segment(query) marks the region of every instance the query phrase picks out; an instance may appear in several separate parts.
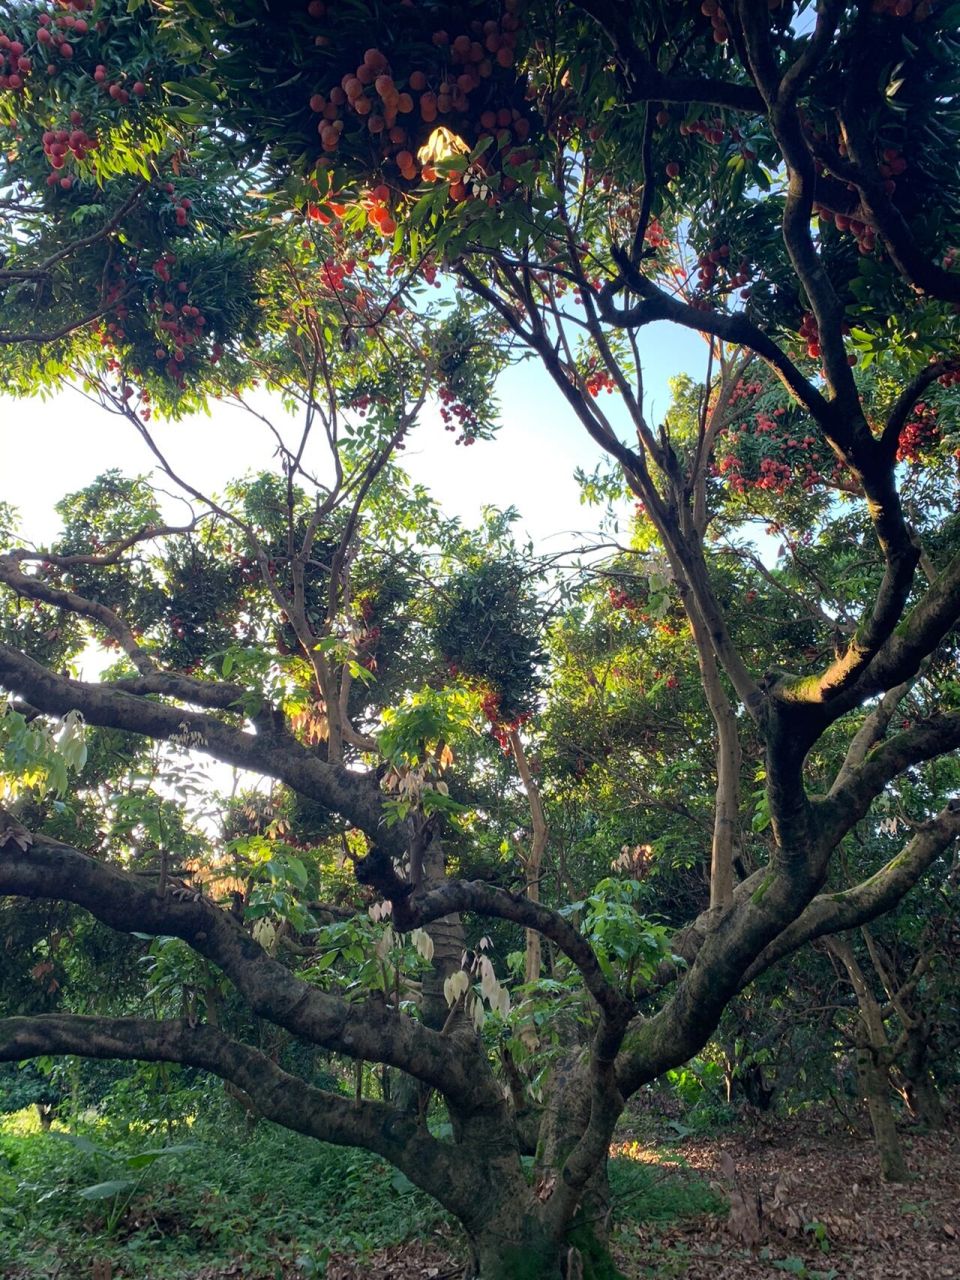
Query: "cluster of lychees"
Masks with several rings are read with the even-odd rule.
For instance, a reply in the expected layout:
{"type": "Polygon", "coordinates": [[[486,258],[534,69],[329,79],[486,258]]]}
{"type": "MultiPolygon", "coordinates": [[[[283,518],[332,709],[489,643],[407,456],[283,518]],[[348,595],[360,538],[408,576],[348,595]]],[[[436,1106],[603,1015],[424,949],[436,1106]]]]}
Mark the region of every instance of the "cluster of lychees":
{"type": "Polygon", "coordinates": [[[925,454],[931,453],[942,440],[937,405],[919,401],[914,407],[912,418],[902,428],[899,437],[896,457],[898,461],[904,461],[914,464],[919,463],[925,454]]]}
{"type": "Polygon", "coordinates": [[[478,419],[474,410],[460,400],[446,384],[439,386],[438,395],[441,404],[440,413],[446,431],[452,432],[460,431],[454,443],[468,446],[474,444],[477,437],[478,419]]]}
{"type": "Polygon", "coordinates": [[[510,736],[530,720],[530,713],[522,713],[509,721],[503,719],[500,695],[493,689],[487,688],[482,691],[481,706],[482,713],[490,723],[490,732],[504,753],[509,755],[511,748],[510,736]]]}
{"type": "Polygon", "coordinates": [[[44,131],[42,138],[43,151],[53,171],[47,178],[47,184],[68,190],[74,185],[74,176],[61,173],[71,155],[78,162],[84,160],[88,154],[97,149],[98,140],[81,127],[83,118],[77,109],[70,113],[71,129],[64,128],[44,131]]]}
{"type": "MultiPolygon", "coordinates": [[[[452,200],[483,199],[494,203],[499,195],[481,180],[494,167],[502,169],[498,189],[507,192],[518,185],[512,173],[530,158],[521,146],[530,136],[530,122],[522,101],[516,102],[516,80],[512,75],[520,29],[519,0],[504,0],[501,13],[484,21],[472,20],[465,31],[434,30],[430,36],[434,54],[420,58],[420,65],[400,74],[382,48],[371,47],[345,71],[338,84],[320,86],[309,98],[310,109],[319,119],[316,126],[322,152],[317,165],[328,168],[347,140],[355,142],[359,128],[381,153],[389,196],[375,202],[384,212],[369,220],[386,236],[396,230],[397,197],[406,193],[407,184],[447,179],[452,200]],[[467,150],[463,137],[472,145],[488,137],[496,142],[470,168],[475,184],[463,173],[463,164],[448,164],[452,157],[467,150]],[[458,139],[453,147],[420,145],[433,126],[446,125],[448,137],[458,139]]],[[[321,28],[334,10],[322,0],[309,0],[307,15],[321,26],[315,38],[316,45],[329,46],[334,38],[321,28]]]]}
{"type": "Polygon", "coordinates": [[[584,382],[585,389],[593,397],[597,398],[602,390],[611,393],[616,389],[615,380],[609,370],[601,364],[596,356],[591,356],[588,361],[584,382]]]}
{"type": "MultiPolygon", "coordinates": [[[[71,61],[74,55],[74,48],[69,39],[84,36],[89,29],[87,21],[77,15],[89,8],[87,0],[70,0],[59,13],[42,13],[37,16],[36,45],[38,54],[47,59],[58,57],[65,62],[71,61]]],[[[17,91],[22,89],[35,68],[35,60],[27,51],[23,42],[0,32],[0,89],[17,91]]],[[[59,69],[57,62],[49,61],[46,66],[47,75],[55,75],[59,69]]]]}
{"type": "MultiPolygon", "coordinates": [[[[842,467],[823,440],[799,429],[783,407],[777,407],[770,412],[759,410],[722,432],[722,447],[712,473],[722,478],[732,491],[742,494],[752,489],[781,495],[797,483],[806,491],[818,485],[837,483],[842,480],[842,467]]],[[[733,394],[737,399],[748,398],[760,393],[760,383],[740,383],[733,394]]]]}

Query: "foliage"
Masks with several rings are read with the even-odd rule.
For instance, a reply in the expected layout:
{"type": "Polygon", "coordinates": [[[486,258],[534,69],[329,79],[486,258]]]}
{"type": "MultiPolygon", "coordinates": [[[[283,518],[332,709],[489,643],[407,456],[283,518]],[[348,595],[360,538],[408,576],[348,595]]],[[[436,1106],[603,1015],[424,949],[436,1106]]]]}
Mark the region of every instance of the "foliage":
{"type": "Polygon", "coordinates": [[[522,566],[516,561],[485,558],[467,566],[448,583],[436,617],[436,642],[452,676],[462,676],[482,694],[484,715],[494,724],[522,723],[534,709],[537,690],[537,667],[541,659],[537,600],[524,582],[522,566]]]}
{"type": "Polygon", "coordinates": [[[0,736],[17,812],[0,815],[0,886],[32,906],[13,927],[0,1057],[106,1051],[221,1074],[250,1106],[305,1132],[367,1147],[445,1205],[464,1225],[484,1276],[509,1252],[545,1275],[579,1262],[611,1269],[588,1213],[623,1100],[666,1072],[694,1106],[717,1079],[769,1103],[768,1072],[783,1092],[821,1088],[848,1043],[862,1077],[934,1107],[924,1004],[944,990],[936,959],[954,927],[952,894],[928,887],[915,914],[898,904],[925,877],[943,880],[957,836],[958,396],[957,6],[928,2],[746,4],[438,3],[172,5],[70,0],[53,15],[31,4],[2,5],[0,115],[10,142],[0,158],[0,335],[8,387],[24,395],[73,388],[123,420],[152,451],[158,479],[105,475],[61,503],[62,535],[48,547],[15,544],[1,557],[0,676],[12,699],[0,736]],[[588,500],[634,499],[630,528],[573,570],[513,545],[507,511],[466,532],[402,474],[398,460],[431,400],[460,445],[494,434],[497,374],[525,357],[619,470],[582,479],[588,500]],[[221,401],[252,407],[273,436],[278,467],[202,493],[166,459],[163,422],[221,401]],[[678,379],[661,422],[643,399],[644,330],[664,320],[704,339],[704,376],[678,379]],[[229,803],[191,775],[199,755],[247,772],[229,803]],[[820,1038],[815,1085],[790,1078],[784,1057],[820,1038]],[[117,659],[98,680],[75,680],[70,669],[91,646],[117,659]],[[821,937],[830,962],[806,974],[791,955],[821,937]],[[161,485],[188,499],[187,524],[167,525],[161,485]],[[279,426],[249,400],[260,388],[290,413],[279,426]],[[316,1053],[336,1054],[333,1077],[318,1080],[316,1053]],[[100,927],[138,932],[110,951],[100,927]],[[91,956],[118,979],[98,990],[91,956]],[[78,713],[101,732],[87,748],[78,713]],[[429,1132],[431,1097],[446,1111],[429,1132]]]}
{"type": "Polygon", "coordinates": [[[124,1140],[102,1124],[92,1140],[83,1135],[79,1142],[5,1130],[0,1136],[0,1212],[6,1225],[4,1243],[18,1242],[14,1253],[0,1256],[0,1266],[16,1261],[39,1275],[53,1254],[71,1258],[77,1267],[105,1254],[135,1257],[156,1276],[184,1277],[201,1265],[231,1264],[241,1252],[265,1266],[300,1255],[321,1257],[334,1249],[360,1253],[407,1235],[435,1231],[440,1219],[428,1200],[412,1187],[396,1189],[389,1169],[366,1155],[295,1138],[266,1124],[251,1137],[214,1097],[203,1102],[210,1118],[186,1129],[186,1139],[167,1146],[171,1157],[143,1166],[139,1192],[115,1222],[112,1241],[103,1207],[79,1194],[98,1171],[86,1144],[110,1150],[108,1169],[137,1160],[137,1151],[151,1146],[141,1133],[124,1140]],[[263,1190],[268,1183],[277,1193],[276,1206],[265,1206],[263,1190]]]}
{"type": "MultiPolygon", "coordinates": [[[[229,1264],[242,1252],[262,1265],[299,1256],[321,1258],[332,1251],[362,1254],[401,1238],[436,1234],[443,1221],[428,1200],[410,1184],[370,1157],[295,1138],[264,1124],[251,1136],[243,1132],[234,1118],[209,1116],[188,1128],[189,1139],[166,1147],[170,1157],[141,1166],[144,1174],[136,1201],[116,1221],[113,1241],[95,1200],[84,1203],[83,1180],[98,1170],[90,1146],[111,1152],[107,1167],[137,1159],[137,1145],[150,1146],[139,1134],[125,1148],[108,1124],[78,1142],[66,1133],[43,1138],[19,1119],[0,1132],[0,1215],[19,1242],[16,1257],[0,1254],[0,1266],[14,1261],[38,1276],[55,1250],[82,1266],[82,1260],[116,1250],[118,1256],[135,1257],[157,1277],[184,1277],[201,1265],[229,1264]],[[265,1181],[278,1192],[272,1205],[263,1200],[265,1181]],[[99,1220],[92,1232],[83,1228],[93,1211],[99,1220]]],[[[723,1201],[667,1154],[663,1165],[641,1163],[625,1151],[610,1163],[611,1188],[617,1223],[625,1231],[634,1223],[666,1223],[689,1216],[720,1211],[723,1201]]]]}

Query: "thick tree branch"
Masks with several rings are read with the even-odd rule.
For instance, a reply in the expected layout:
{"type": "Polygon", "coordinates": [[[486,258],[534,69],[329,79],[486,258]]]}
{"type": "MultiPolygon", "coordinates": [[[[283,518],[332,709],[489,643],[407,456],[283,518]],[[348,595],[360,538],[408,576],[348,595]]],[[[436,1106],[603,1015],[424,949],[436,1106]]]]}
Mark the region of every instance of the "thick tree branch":
{"type": "Polygon", "coordinates": [[[741,313],[699,310],[669,295],[640,273],[625,254],[615,253],[615,258],[622,277],[603,287],[596,296],[599,313],[607,323],[623,328],[637,329],[656,321],[669,321],[698,332],[710,334],[732,344],[751,350],[769,366],[794,399],[805,407],[820,425],[829,421],[831,411],[827,400],[803,375],[782,349],[762,330],[741,313]],[[622,308],[614,306],[614,298],[625,286],[640,299],[637,303],[622,308]]]}
{"type": "Polygon", "coordinates": [[[12,1017],[0,1020],[0,1061],[14,1062],[49,1054],[70,1054],[91,1058],[174,1062],[208,1071],[244,1090],[262,1116],[297,1132],[337,1145],[360,1146],[383,1156],[454,1213],[463,1213],[465,1206],[457,1191],[463,1180],[465,1153],[433,1138],[415,1116],[374,1100],[352,1100],[316,1087],[281,1069],[266,1055],[208,1025],[193,1025],[181,1020],[155,1021],[129,1017],[116,1018],[54,1014],[29,1017],[12,1017]]]}
{"type": "Polygon", "coordinates": [[[934,819],[922,827],[899,853],[868,879],[849,889],[833,894],[820,894],[812,900],[796,920],[785,929],[762,953],[743,977],[744,986],[779,960],[813,939],[863,925],[893,908],[960,836],[960,802],[954,801],[934,819]]]}
{"type": "MultiPolygon", "coordinates": [[[[844,650],[817,678],[782,681],[775,692],[783,706],[802,704],[823,707],[823,722],[830,722],[873,692],[887,689],[914,674],[919,664],[931,649],[918,653],[917,666],[911,669],[905,664],[900,674],[892,678],[881,676],[880,656],[885,647],[895,642],[902,628],[895,630],[903,615],[920,558],[920,549],[905,522],[891,467],[886,467],[887,476],[878,484],[865,483],[870,513],[885,562],[884,573],[869,615],[861,622],[844,650]]],[[[938,643],[944,631],[932,644],[938,643]]]]}
{"type": "Polygon", "coordinates": [[[754,114],[763,112],[763,100],[752,86],[698,76],[661,73],[635,42],[628,21],[629,7],[600,0],[577,0],[577,6],[591,17],[606,35],[626,80],[627,88],[624,100],[628,102],[644,102],[701,103],[754,114]]]}
{"type": "Polygon", "coordinates": [[[144,675],[156,669],[152,658],[142,650],[128,624],[114,611],[100,602],[88,599],[72,591],[54,587],[40,577],[23,573],[20,567],[21,555],[15,554],[0,556],[0,581],[22,596],[49,604],[80,617],[84,617],[99,625],[107,635],[112,636],[137,670],[144,675]]]}
{"type": "Polygon", "coordinates": [[[851,741],[840,769],[837,774],[829,794],[833,795],[852,780],[856,770],[864,761],[868,752],[882,740],[899,705],[911,686],[911,682],[907,681],[886,693],[878,705],[867,717],[851,741]]]}
{"type": "MultiPolygon", "coordinates": [[[[814,802],[822,829],[833,844],[867,813],[872,802],[892,780],[909,767],[937,757],[960,747],[960,711],[953,711],[931,717],[915,727],[897,734],[868,753],[862,763],[850,769],[843,778],[839,777],[827,798],[814,802]]],[[[887,708],[881,703],[881,711],[885,714],[887,708]]]]}
{"type": "Polygon", "coordinates": [[[845,7],[845,0],[825,0],[819,5],[814,31],[806,41],[801,53],[781,77],[777,93],[777,106],[785,110],[794,107],[803,89],[829,50],[845,7]]]}
{"type": "MultiPolygon", "coordinates": [[[[867,431],[853,375],[847,361],[842,332],[844,310],[830,276],[814,244],[810,228],[817,167],[806,143],[790,82],[784,90],[770,38],[769,13],[746,0],[737,0],[737,17],[743,33],[743,44],[749,69],[768,106],[768,120],[787,167],[787,192],[782,221],[783,241],[817,321],[824,371],[832,399],[834,431],[843,422],[842,436],[857,428],[867,431]]],[[[831,17],[832,3],[818,18],[818,31],[825,32],[836,17],[831,17]]],[[[812,37],[806,52],[818,46],[812,37]]]]}
{"type": "Polygon", "coordinates": [[[871,662],[862,669],[857,679],[843,686],[829,706],[829,719],[833,720],[877,693],[883,693],[916,675],[925,659],[934,652],[960,619],[960,553],[952,559],[935,579],[923,596],[877,651],[871,662]]]}
{"type": "MultiPolygon", "coordinates": [[[[97,684],[60,677],[14,648],[0,644],[0,686],[16,694],[46,714],[61,716],[72,710],[80,711],[88,723],[127,731],[161,741],[189,741],[192,747],[221,761],[283,781],[302,794],[320,801],[399,855],[405,850],[400,829],[382,827],[382,799],[377,780],[370,774],[355,773],[341,765],[323,762],[268,715],[257,718],[257,733],[248,732],[209,715],[151,700],[127,691],[122,685],[97,684]]],[[[158,691],[174,677],[159,675],[134,681],[134,687],[147,692],[158,691]]],[[[185,678],[177,677],[176,697],[193,697],[185,678]]]]}
{"type": "Polygon", "coordinates": [[[616,1077],[621,1094],[626,1098],[665,1071],[690,1059],[707,1041],[750,966],[796,915],[799,906],[815,893],[814,875],[804,866],[794,875],[766,868],[736,888],[733,905],[717,918],[714,912],[703,920],[705,933],[698,930],[697,943],[688,969],[680,974],[674,992],[654,1015],[632,1025],[616,1063],[616,1077]]]}
{"type": "Polygon", "coordinates": [[[423,894],[393,901],[393,911],[395,926],[402,930],[420,927],[449,914],[466,911],[510,921],[536,931],[554,943],[578,968],[591,995],[614,1022],[629,1016],[633,1007],[604,978],[594,951],[584,937],[559,913],[522,895],[516,895],[482,881],[450,881],[423,894]]]}
{"type": "Polygon", "coordinates": [[[68,569],[76,565],[93,566],[103,566],[117,564],[124,552],[144,541],[151,541],[168,536],[189,534],[197,528],[204,516],[199,516],[183,526],[149,525],[113,543],[108,550],[101,553],[83,553],[61,554],[45,550],[37,551],[22,547],[16,548],[9,553],[9,557],[18,561],[35,561],[68,569]]]}
{"type": "Polygon", "coordinates": [[[253,1012],[307,1040],[358,1059],[388,1063],[418,1077],[468,1109],[490,1103],[497,1086],[481,1069],[481,1049],[471,1040],[444,1037],[374,999],[353,1003],[321,991],[300,979],[266,953],[232,915],[202,898],[191,899],[159,894],[154,886],[36,832],[27,852],[20,852],[8,842],[0,850],[0,895],[69,901],[89,911],[97,919],[117,931],[177,936],[216,965],[230,979],[253,1012]]]}

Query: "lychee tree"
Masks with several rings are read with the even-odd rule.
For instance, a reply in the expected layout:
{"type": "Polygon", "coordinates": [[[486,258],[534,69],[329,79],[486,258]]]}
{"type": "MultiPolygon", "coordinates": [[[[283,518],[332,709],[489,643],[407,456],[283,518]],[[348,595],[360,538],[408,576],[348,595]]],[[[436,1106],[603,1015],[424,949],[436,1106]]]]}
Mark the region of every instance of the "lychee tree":
{"type": "MultiPolygon", "coordinates": [[[[417,292],[446,281],[473,302],[505,350],[534,357],[582,428],[616,461],[662,559],[670,607],[689,636],[713,758],[708,901],[658,964],[617,969],[591,921],[630,918],[592,906],[571,915],[486,882],[446,876],[439,794],[457,702],[427,694],[411,701],[393,775],[417,778],[414,823],[400,822],[373,769],[343,752],[324,759],[268,698],[250,731],[238,716],[245,695],[225,678],[148,670],[127,681],[75,682],[9,645],[0,660],[2,684],[42,716],[80,709],[88,720],[165,739],[188,730],[211,755],[271,773],[373,841],[357,872],[390,908],[395,932],[434,938],[433,992],[419,1021],[373,1000],[349,1003],[268,956],[238,921],[209,903],[161,895],[45,836],[4,836],[0,888],[13,895],[67,897],[114,926],[178,935],[218,965],[256,1012],[329,1049],[397,1067],[445,1099],[453,1139],[434,1139],[410,1112],[372,1100],[354,1108],[290,1079],[250,1047],[206,1024],[8,1020],[0,1053],[10,1059],[55,1051],[186,1060],[233,1079],[275,1120],[382,1152],[462,1220],[483,1277],[610,1272],[596,1229],[608,1141],[626,1097],[699,1049],[742,984],[809,939],[863,924],[895,903],[954,843],[960,820],[947,783],[934,787],[900,850],[840,890],[829,880],[838,849],[906,770],[929,771],[960,744],[952,639],[960,611],[953,454],[960,226],[957,5],[926,0],[660,3],[333,3],[69,3],[4,5],[0,107],[10,140],[3,159],[2,337],[10,387],[48,387],[79,371],[122,413],[143,415],[124,388],[145,388],[161,407],[181,413],[208,391],[252,378],[265,316],[271,369],[303,361],[301,338],[352,357],[355,339],[418,316],[417,292]],[[455,967],[460,912],[539,932],[573,969],[590,1003],[590,1039],[555,1064],[542,1113],[512,1075],[507,1099],[465,1013],[471,974],[455,967]],[[706,371],[659,424],[649,419],[643,393],[644,330],[659,321],[705,336],[706,371]],[[769,587],[804,615],[795,641],[764,637],[749,609],[769,587]],[[737,532],[752,517],[780,527],[790,566],[780,575],[737,532]],[[756,597],[730,598],[717,556],[726,539],[757,575],[756,597]],[[762,804],[767,843],[756,869],[737,869],[740,830],[762,804]],[[917,679],[936,679],[940,702],[899,728],[892,714],[917,679]],[[370,312],[366,289],[349,283],[358,264],[397,295],[370,312]],[[288,277],[295,244],[304,319],[277,282],[288,277]],[[310,331],[320,296],[342,316],[346,290],[348,317],[310,331]],[[541,1124],[533,1185],[524,1172],[532,1118],[541,1124]],[[856,575],[835,570],[850,535],[858,537],[856,575]]],[[[429,379],[464,444],[475,438],[484,402],[460,358],[474,347],[476,312],[450,322],[429,379]]],[[[298,643],[315,666],[326,713],[340,703],[323,671],[340,651],[307,617],[298,643]]],[[[499,981],[483,966],[481,999],[502,1011],[499,981]]],[[[618,611],[646,604],[614,578],[618,611]]]]}

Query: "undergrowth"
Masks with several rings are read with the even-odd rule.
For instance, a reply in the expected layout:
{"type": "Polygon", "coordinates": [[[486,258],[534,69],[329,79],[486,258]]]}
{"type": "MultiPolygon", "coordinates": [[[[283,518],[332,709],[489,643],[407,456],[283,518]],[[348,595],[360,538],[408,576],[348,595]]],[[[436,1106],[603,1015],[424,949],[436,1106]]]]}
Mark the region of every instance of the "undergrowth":
{"type": "MultiPolygon", "coordinates": [[[[324,1276],[330,1253],[357,1255],[410,1238],[441,1234],[452,1244],[457,1230],[440,1208],[382,1161],[367,1153],[325,1145],[262,1122],[252,1131],[219,1115],[201,1118],[164,1138],[97,1120],[82,1126],[80,1136],[40,1132],[31,1111],[0,1123],[0,1278],[23,1280],[93,1274],[93,1262],[110,1263],[112,1280],[181,1280],[214,1274],[221,1265],[232,1276],[266,1280],[297,1274],[307,1280],[324,1276]]],[[[718,1198],[703,1181],[668,1162],[649,1164],[627,1156],[610,1161],[610,1179],[616,1220],[624,1226],[639,1222],[660,1222],[719,1209],[718,1198]]]]}
{"type": "MultiPolygon", "coordinates": [[[[22,1278],[87,1273],[93,1258],[111,1260],[114,1278],[148,1276],[153,1280],[181,1280],[222,1260],[240,1264],[237,1275],[272,1278],[295,1260],[303,1274],[322,1276],[325,1256],[332,1251],[356,1253],[434,1231],[446,1219],[440,1208],[375,1156],[316,1142],[263,1122],[250,1134],[239,1126],[198,1122],[173,1136],[178,1152],[150,1163],[131,1198],[128,1188],[109,1195],[110,1182],[131,1181],[116,1178],[115,1164],[56,1136],[9,1123],[0,1129],[0,1276],[22,1278]],[[88,1192],[99,1187],[109,1188],[106,1195],[91,1199],[88,1192]]],[[[157,1137],[112,1133],[108,1124],[85,1125],[86,1137],[119,1157],[165,1146],[157,1137]]]]}

